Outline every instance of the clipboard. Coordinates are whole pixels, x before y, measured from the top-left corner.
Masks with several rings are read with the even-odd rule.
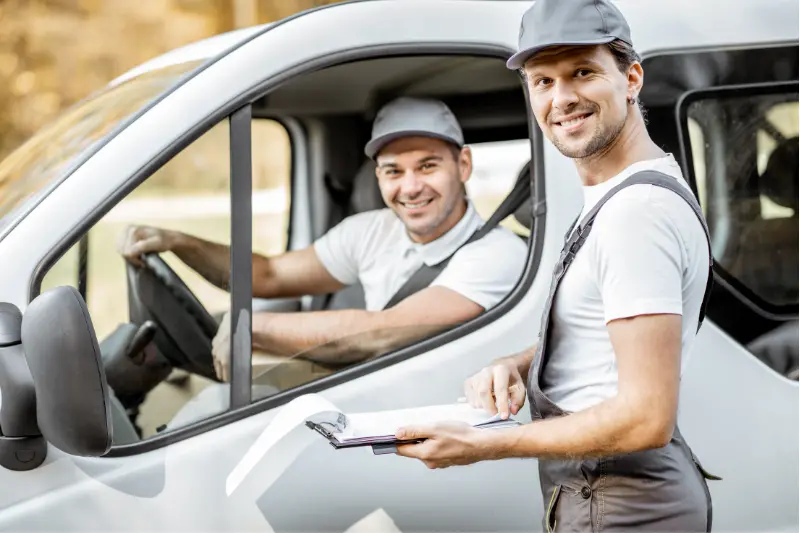
[[[325,438],[333,448],[337,450],[370,446],[375,455],[393,454],[397,452],[397,446],[405,444],[416,444],[422,442],[426,439],[399,440],[392,435],[364,437],[351,439],[345,442],[339,441],[335,434],[343,432],[347,425],[347,419],[344,414],[340,414],[335,422],[320,422],[306,421],[305,425],[310,429],[317,432]],[[520,423],[512,419],[493,421],[472,426],[481,429],[496,429],[520,426]]]
[[[344,429],[337,424],[332,424],[328,422],[316,423],[312,421],[306,421],[305,425],[318,433],[328,440],[330,445],[336,449],[344,449],[371,446],[376,455],[396,452],[396,446],[399,444],[413,444],[422,442],[425,439],[403,440],[399,440],[390,435],[385,436],[365,437],[347,442],[341,442],[335,436],[336,430],[340,430]],[[331,428],[326,428],[330,425],[335,427]]]

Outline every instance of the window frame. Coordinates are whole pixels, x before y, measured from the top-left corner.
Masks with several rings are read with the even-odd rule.
[[[233,410],[251,403],[252,359],[252,226],[252,104],[248,103],[232,113],[229,119],[231,227],[230,243],[231,257],[230,261],[231,331],[229,337],[231,376],[229,389],[230,399],[228,410]],[[236,386],[241,383],[248,383],[248,387]]]
[[[512,291],[493,309],[465,323],[382,356],[266,398],[237,407],[232,402],[228,409],[205,418],[134,443],[113,446],[104,457],[125,457],[153,451],[283,405],[300,395],[322,391],[435,349],[487,326],[508,312],[522,299],[533,282],[543,254],[545,226],[544,137],[527,105],[526,111],[531,149],[531,199],[533,203],[531,229],[525,268]],[[506,61],[515,51],[505,46],[464,42],[440,43],[421,42],[373,45],[343,50],[300,65],[287,68],[264,82],[251,88],[201,120],[125,181],[123,185],[93,210],[92,215],[78,223],[45,257],[34,271],[29,292],[29,302],[39,294],[42,279],[52,265],[115,205],[169,161],[215,125],[253,103],[288,80],[312,71],[354,61],[410,55],[462,55],[491,57]],[[231,381],[231,400],[241,403],[251,395],[251,383],[247,383],[248,392],[235,392],[234,388],[251,373],[250,363],[252,356],[251,344],[244,350],[233,351],[234,341],[231,334],[232,357],[231,365],[235,369]],[[244,272],[242,257],[252,257],[252,237],[239,243],[241,247],[234,251],[233,240],[231,250],[240,259],[232,267],[232,277],[242,280]],[[249,236],[252,230],[252,209],[249,203],[248,208],[239,214],[247,222]],[[247,311],[247,303],[241,303],[241,295],[231,304],[241,311]],[[295,189],[295,163],[297,154],[292,153],[292,195]],[[520,74],[520,87],[529,103],[529,91]],[[239,153],[232,139],[230,156],[232,163]],[[297,202],[292,201],[290,227],[294,225],[294,212]],[[292,139],[294,130],[282,123]],[[252,275],[249,282],[244,282],[252,294]],[[232,240],[235,234],[234,223],[232,219]],[[249,121],[246,137],[250,139]],[[235,179],[232,173],[231,186]],[[267,118],[259,114],[257,118]]]
[[[723,85],[719,85],[688,91],[679,97],[676,103],[676,116],[681,157],[684,164],[684,173],[695,195],[699,198],[698,186],[691,143],[689,120],[689,108],[692,103],[717,95],[726,96],[734,95],[743,97],[769,95],[781,95],[793,92],[799,94],[800,84],[796,81],[769,82]],[[770,303],[727,271],[719,262],[715,261],[714,268],[716,280],[738,299],[756,312],[766,317],[777,320],[796,318],[798,314],[798,303],[782,305]]]

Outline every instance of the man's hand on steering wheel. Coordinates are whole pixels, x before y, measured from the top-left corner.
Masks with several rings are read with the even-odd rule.
[[[228,340],[230,336],[229,316],[221,327],[186,284],[160,255],[165,252],[173,252],[185,264],[210,281],[206,268],[208,262],[221,264],[226,263],[224,259],[214,261],[214,255],[227,258],[229,251],[225,246],[209,243],[180,232],[147,226],[129,226],[118,239],[118,251],[126,260],[131,314],[130,321],[139,325],[149,320],[156,324],[157,332],[154,342],[161,353],[175,368],[182,368],[211,379],[228,380],[229,370]],[[186,243],[198,243],[197,247],[191,248],[190,253],[186,253]]]
[[[123,232],[118,243],[118,251],[123,257],[136,266],[142,266],[141,255],[149,253],[160,253],[170,251],[174,248],[179,235],[177,232],[146,226],[130,226]]]
[[[230,380],[230,321],[231,314],[229,310],[224,316],[216,335],[212,341],[212,354],[215,373],[220,381],[227,382]]]

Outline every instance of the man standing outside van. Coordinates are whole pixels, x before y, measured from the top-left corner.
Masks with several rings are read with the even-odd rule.
[[[702,320],[710,285],[711,258],[706,223],[675,159],[650,140],[638,98],[645,77],[624,16],[608,0],[538,0],[522,18],[518,53],[508,60],[508,68],[523,70],[528,85],[532,110],[543,133],[561,153],[573,160],[583,183],[585,205],[556,264],[537,345],[522,353],[501,359],[466,381],[465,392],[471,404],[506,416],[517,413],[528,397],[533,423],[510,429],[481,430],[458,424],[401,428],[398,439],[424,439],[421,443],[398,446],[398,454],[421,459],[430,469],[511,457],[537,457],[545,506],[545,530],[708,531],[711,527],[711,502],[705,478],[709,478],[681,436],[676,424],[680,379]]]

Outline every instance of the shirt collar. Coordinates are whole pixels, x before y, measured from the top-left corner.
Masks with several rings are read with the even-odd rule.
[[[480,228],[484,222],[474,207],[473,203],[468,198],[466,212],[454,227],[437,239],[427,244],[416,243],[411,240],[404,228],[402,234],[404,249],[404,254],[416,249],[421,254],[423,262],[429,266],[435,265],[450,256]]]
[[[583,212],[585,213],[592,207],[608,192],[616,186],[622,183],[634,174],[640,171],[647,170],[658,170],[674,177],[681,175],[681,169],[671,152],[659,158],[645,160],[634,163],[624,169],[617,175],[600,184],[589,186],[583,186],[584,194],[584,207]]]

